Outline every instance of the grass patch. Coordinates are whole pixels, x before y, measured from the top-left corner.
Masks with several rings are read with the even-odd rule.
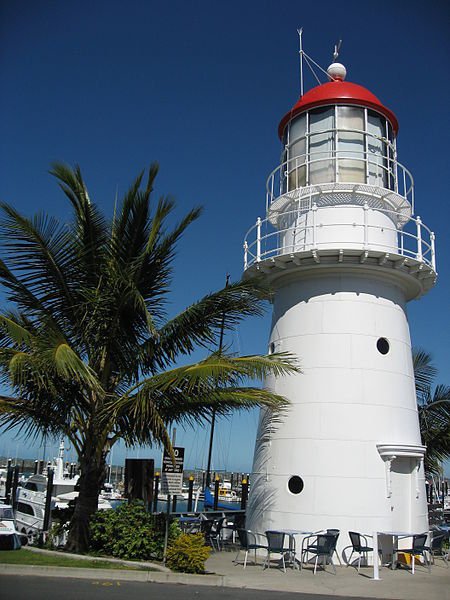
[[[28,550],[20,549],[21,550],[0,551],[0,564],[8,564],[46,566],[51,566],[77,568],[116,569],[125,570],[152,570],[147,567],[141,569],[140,567],[120,564],[102,560],[77,559],[61,555],[59,556],[36,553]]]

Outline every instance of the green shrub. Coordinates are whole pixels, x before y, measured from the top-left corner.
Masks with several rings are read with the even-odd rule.
[[[142,502],[134,502],[129,504],[124,503],[116,510],[97,511],[91,520],[90,527],[90,549],[98,553],[124,559],[136,560],[162,559],[163,555],[165,531],[165,514],[154,515],[147,512]],[[169,532],[169,542],[175,539],[180,533],[178,526],[175,522],[170,525]]]
[[[168,547],[166,565],[171,569],[178,572],[193,573],[204,573],[205,569],[205,562],[209,556],[211,548],[205,545],[204,535],[201,532],[196,534],[182,534],[172,541]]]

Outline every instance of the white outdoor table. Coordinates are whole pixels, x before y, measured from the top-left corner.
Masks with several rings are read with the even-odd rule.
[[[292,551],[295,547],[295,536],[297,535],[306,536],[315,534],[315,532],[292,529],[277,529],[276,531],[286,534],[289,538],[289,546],[292,558]],[[295,555],[294,558],[293,565],[295,569]],[[301,555],[300,560],[301,562]]]
[[[381,535],[392,536],[393,540],[393,544],[392,569],[395,569],[395,564],[394,557],[397,552],[398,548],[398,539],[401,538],[413,537],[413,536],[418,534],[414,532],[392,531],[379,531],[377,532],[373,532],[373,576],[372,580],[380,580],[379,574],[378,553],[378,536]]]

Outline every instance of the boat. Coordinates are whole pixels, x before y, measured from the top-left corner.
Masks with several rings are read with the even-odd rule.
[[[207,487],[205,487],[204,492],[204,508],[214,508],[214,496],[211,490]],[[232,501],[228,500],[224,501],[219,498],[218,505],[217,503],[217,508],[223,510],[240,510],[240,507],[236,505],[234,507],[231,503],[237,501]]]
[[[37,536],[43,531],[48,482],[47,472],[43,474],[35,474],[31,476],[17,488],[15,517],[20,533],[25,534],[31,539]],[[61,439],[58,458],[50,466],[54,471],[50,507],[50,512],[56,509],[65,509],[70,508],[70,503],[76,500],[79,494],[76,488],[79,479],[78,475],[72,476],[64,467],[64,441]],[[109,483],[105,483],[98,499],[98,510],[107,510],[113,508],[111,501],[123,499],[121,494]]]
[[[235,502],[235,503],[240,501],[235,491],[231,489],[231,482],[224,482],[219,485],[218,496],[220,501]]]
[[[22,545],[22,538],[16,528],[12,506],[7,504],[0,504],[0,550],[11,550],[20,549]],[[24,541],[26,544],[26,539]]]
[[[16,494],[16,504],[15,517],[18,529],[22,533],[32,538],[38,535],[43,531],[48,482],[47,473],[31,475],[22,485],[18,486]],[[78,475],[71,477],[69,473],[64,470],[64,440],[60,441],[59,454],[50,467],[54,469],[53,483],[52,488],[52,497],[49,510],[53,510],[56,506],[57,498],[62,495],[74,492],[78,479]]]

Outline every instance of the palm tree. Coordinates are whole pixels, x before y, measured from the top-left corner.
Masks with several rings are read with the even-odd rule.
[[[431,355],[420,349],[414,349],[413,354],[413,360],[420,427],[423,444],[427,447],[424,464],[425,472],[429,475],[441,474],[441,465],[444,460],[450,457],[450,387],[442,384],[438,385],[433,389],[433,382],[438,370],[433,366]]]
[[[64,225],[42,213],[29,220],[8,204],[2,204],[0,279],[6,291],[9,308],[0,314],[0,371],[2,378],[13,390],[12,396],[0,399],[0,425],[26,435],[67,436],[77,453],[80,467],[79,496],[70,526],[68,549],[81,552],[88,548],[88,523],[97,506],[99,492],[104,481],[106,455],[120,438],[129,446],[140,444],[163,446],[171,451],[168,429],[174,421],[196,425],[208,420],[213,411],[219,416],[237,408],[245,409],[258,405],[280,408],[285,400],[267,390],[246,385],[247,380],[298,370],[292,358],[286,355],[234,357],[223,352],[208,353],[208,348],[215,345],[221,328],[230,329],[246,316],[262,314],[261,302],[268,294],[255,283],[238,282],[207,296],[167,321],[165,307],[170,286],[176,245],[186,228],[202,213],[199,207],[189,211],[177,225],[168,226],[175,205],[172,199],[163,196],[153,208],[150,198],[158,167],[151,165],[146,183],[141,172],[129,189],[110,223],[90,199],[79,168],[72,169],[58,162],[51,171],[72,205],[73,221]],[[199,347],[204,349],[207,358],[189,366],[176,366],[177,359]]]

